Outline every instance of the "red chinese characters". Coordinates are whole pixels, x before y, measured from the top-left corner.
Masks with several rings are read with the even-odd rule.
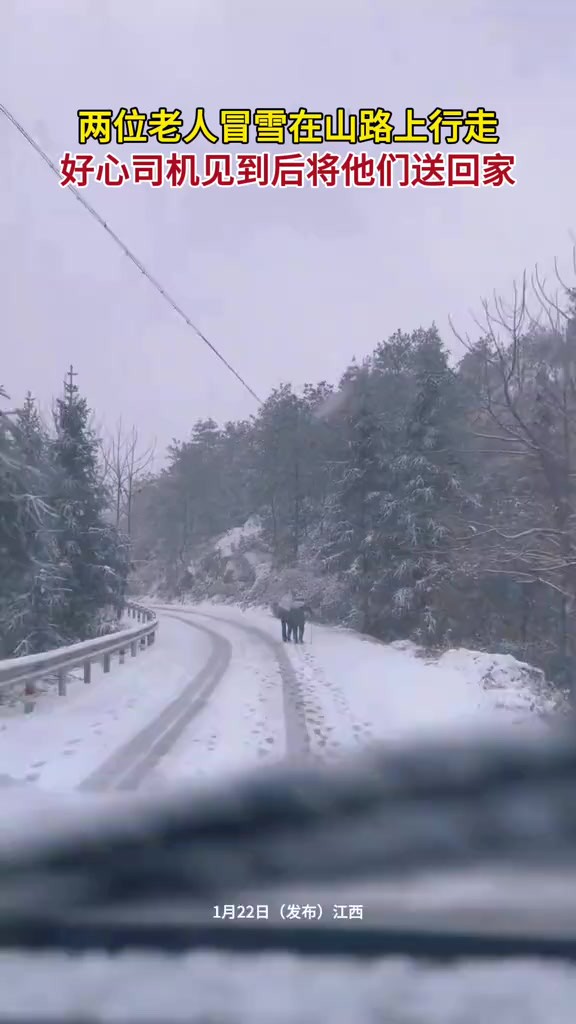
[[[60,161],[60,185],[85,189],[92,181],[114,189],[128,183],[158,188],[164,185],[173,188],[204,187],[252,187],[332,189],[336,187],[389,189],[398,188],[495,188],[515,186],[516,180],[512,173],[516,163],[516,156],[499,153],[481,154],[468,151],[410,153],[390,151],[373,156],[363,150],[336,153],[328,151],[314,151],[310,154],[261,152],[247,153],[216,152],[212,150],[204,154],[175,152],[134,153],[124,161],[111,152],[98,162],[93,154],[73,154],[66,151]]]

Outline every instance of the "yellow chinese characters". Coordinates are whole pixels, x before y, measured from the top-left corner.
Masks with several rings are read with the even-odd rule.
[[[210,128],[204,107],[197,107],[193,119],[186,122],[181,108],[170,110],[164,105],[148,113],[140,111],[137,106],[125,106],[115,112],[109,109],[81,109],[77,111],[79,144],[86,145],[92,141],[101,146],[140,144],[154,142],[163,146],[188,145],[202,138],[213,145],[220,141],[227,146],[245,146],[254,141],[258,145],[284,146],[287,142],[297,146],[314,146],[329,144],[390,146],[401,143],[439,147],[445,145],[496,145],[501,141],[498,134],[499,122],[496,113],[481,106],[473,110],[438,106],[425,116],[417,114],[414,107],[407,107],[400,118],[394,118],[392,111],[380,106],[359,109],[352,112],[342,105],[329,113],[311,110],[303,106],[294,111],[279,107],[223,108],[219,110],[220,137]]]
[[[259,144],[283,145],[286,140],[286,128],[288,121],[288,114],[286,109],[282,108],[257,108],[254,112],[254,123],[256,130],[256,137],[255,141]]]
[[[310,144],[316,144],[324,142],[324,115],[320,112],[311,112],[302,106],[298,111],[290,114],[289,116],[291,124],[287,127],[295,145]]]
[[[116,114],[111,110],[100,109],[96,110],[83,109],[77,111],[78,121],[78,141],[82,146],[91,141],[97,142],[101,145],[125,145],[153,142],[162,145],[171,145],[194,142],[200,135],[213,144],[219,141],[218,137],[212,132],[207,123],[204,107],[197,108],[192,126],[185,136],[182,132],[184,122],[181,109],[168,110],[164,105],[149,113],[141,112],[137,106],[121,108]]]
[[[251,119],[251,109],[220,109],[220,123],[222,127],[222,143],[226,145],[237,144],[248,144],[250,140],[249,132]]]
[[[191,143],[201,136],[214,145],[219,141],[218,137],[211,131],[207,124],[205,110],[203,107],[198,107],[196,111],[194,124],[190,131],[183,137],[182,141],[187,144]]]
[[[79,109],[77,112],[78,122],[78,140],[82,146],[92,139],[102,145],[108,145],[111,143],[113,110],[83,110]]]
[[[130,111],[122,107],[112,123],[116,134],[116,143],[120,145],[128,143],[145,143],[149,140],[146,131],[147,115],[139,111],[137,107],[132,107]]]

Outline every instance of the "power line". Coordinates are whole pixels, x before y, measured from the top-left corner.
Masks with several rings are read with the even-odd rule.
[[[209,348],[258,403],[262,405],[262,400],[198,327],[191,320],[177,303],[122,240],[112,229],[95,209],[88,202],[73,184],[69,184],[65,187],[70,190],[83,207],[92,215],[122,250],[125,254],[174,310]],[[0,104],[0,111],[10,122],[39,155],[56,176],[60,179],[60,171],[40,145],[23,127],[4,105]]]

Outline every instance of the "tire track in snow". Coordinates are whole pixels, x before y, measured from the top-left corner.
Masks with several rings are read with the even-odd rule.
[[[300,679],[282,644],[264,630],[254,625],[248,625],[233,618],[194,610],[185,610],[183,614],[207,619],[233,627],[264,643],[277,662],[282,685],[283,710],[286,736],[286,761],[294,761],[301,762],[310,758],[311,752],[311,739],[308,731],[304,689]],[[173,606],[151,604],[151,608],[167,613],[172,612]]]
[[[219,622],[217,629],[232,642],[232,658],[224,680],[200,715],[196,716],[174,746],[145,781],[146,790],[160,788],[238,774],[277,765],[286,760],[286,734],[283,704],[283,690],[276,659],[259,641],[248,633]]]
[[[204,707],[227,670],[232,654],[232,644],[220,634],[171,611],[168,616],[208,635],[212,644],[212,649],[207,662],[180,694],[155,719],[128,742],[115,751],[102,765],[79,785],[78,789],[82,791],[100,792],[136,789],[145,777],[169,751],[193,719]]]
[[[304,644],[290,647],[290,660],[298,675],[303,708],[311,743],[311,753],[314,759],[324,762],[336,761],[352,749],[364,749],[373,740],[371,723],[358,719],[342,689],[327,677],[308,646]]]
[[[283,644],[264,630],[218,614],[190,611],[185,614],[197,615],[234,626],[255,636],[266,643],[277,659],[283,684],[288,756],[296,760],[314,760],[324,762],[337,761],[350,750],[363,749],[373,740],[372,724],[357,717],[342,689],[327,677],[309,649],[310,644],[297,645]]]

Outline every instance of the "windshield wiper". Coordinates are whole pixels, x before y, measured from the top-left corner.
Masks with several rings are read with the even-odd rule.
[[[367,876],[387,883],[426,872],[505,864],[549,872],[576,868],[576,746],[571,729],[544,739],[509,742],[481,740],[376,752],[329,769],[278,770],[246,777],[236,784],[151,803],[118,820],[103,821],[89,834],[72,834],[0,853],[0,943],[6,946],[79,949],[119,947],[289,949],[310,953],[381,955],[391,953],[440,957],[526,955],[574,957],[576,946],[576,899],[573,917],[556,932],[549,925],[526,934],[458,926],[413,926],[414,914],[391,926],[383,919],[315,925],[294,921],[250,923],[212,921],[207,914],[213,904],[238,902],[241,893],[300,886],[310,893],[319,885],[348,885]]]

